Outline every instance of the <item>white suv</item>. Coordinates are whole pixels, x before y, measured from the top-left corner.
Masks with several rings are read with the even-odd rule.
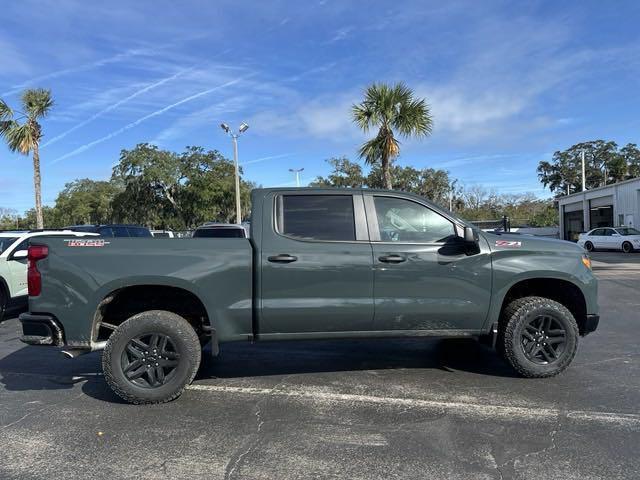
[[[29,239],[38,236],[96,236],[92,233],[78,232],[66,230],[46,230],[42,231],[10,231],[0,232],[0,321],[4,320],[5,314],[17,314],[26,309],[27,303],[27,252]]]

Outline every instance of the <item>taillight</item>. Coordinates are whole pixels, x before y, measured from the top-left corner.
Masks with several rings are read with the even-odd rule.
[[[38,296],[41,294],[42,286],[41,275],[37,268],[37,261],[46,258],[48,255],[48,247],[43,245],[30,245],[28,248],[28,268],[27,273],[28,295],[31,296]]]

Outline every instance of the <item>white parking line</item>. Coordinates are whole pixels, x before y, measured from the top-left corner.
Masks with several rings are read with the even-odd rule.
[[[598,423],[636,429],[640,429],[640,415],[597,411],[565,410],[554,408],[495,405],[479,403],[455,402],[409,398],[387,397],[339,393],[316,389],[303,390],[297,389],[268,388],[225,386],[193,384],[187,387],[188,390],[230,394],[251,395],[263,395],[292,398],[331,403],[360,404],[378,405],[392,407],[413,408],[442,411],[463,417],[474,417],[484,419],[492,419],[499,418],[509,420],[515,419],[554,422],[563,417],[580,423]]]

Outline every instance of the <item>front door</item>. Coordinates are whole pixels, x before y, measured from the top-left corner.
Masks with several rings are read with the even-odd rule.
[[[367,331],[372,328],[373,314],[373,285],[372,250],[368,238],[362,195],[341,192],[313,193],[291,191],[291,193],[274,194],[265,198],[263,214],[260,285],[259,297],[261,301],[259,322],[260,334],[302,334],[355,331]]]
[[[375,306],[374,329],[379,330],[476,330],[483,327],[490,303],[492,275],[489,248],[483,240],[479,252],[469,252],[457,237],[454,223],[436,210],[418,201],[385,194],[366,194],[365,199],[374,259],[374,292]]]

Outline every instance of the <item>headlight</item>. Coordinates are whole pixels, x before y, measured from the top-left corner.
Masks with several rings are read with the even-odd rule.
[[[590,270],[592,269],[591,263],[591,259],[586,255],[582,255],[581,260],[582,258],[582,264],[583,262],[584,266]]]

